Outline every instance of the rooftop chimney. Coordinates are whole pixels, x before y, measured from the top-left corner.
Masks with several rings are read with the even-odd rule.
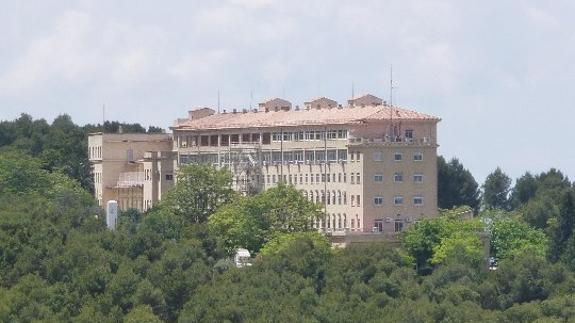
[[[199,119],[215,114],[215,110],[214,110],[210,108],[204,107],[205,108],[201,108],[189,111],[188,114],[190,120],[195,120]]]

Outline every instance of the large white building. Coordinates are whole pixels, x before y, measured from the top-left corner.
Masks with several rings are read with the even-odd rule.
[[[209,163],[217,167],[227,167],[234,173],[234,189],[249,194],[275,186],[281,181],[294,185],[311,201],[322,204],[326,215],[315,223],[317,228],[329,232],[397,232],[419,218],[437,216],[437,139],[436,128],[439,118],[409,110],[390,106],[372,94],[348,100],[348,106],[338,105],[336,101],[323,97],[305,102],[304,107],[294,106],[287,100],[276,98],[259,104],[258,109],[216,113],[213,109],[203,108],[190,111],[187,118],[177,120],[171,128],[173,132],[171,147],[161,147],[162,165],[172,162],[171,175],[145,177],[149,185],[142,184],[142,210],[146,210],[156,202],[166,190],[165,182],[174,180],[173,170],[186,163]],[[148,186],[165,188],[153,194],[147,194]]]

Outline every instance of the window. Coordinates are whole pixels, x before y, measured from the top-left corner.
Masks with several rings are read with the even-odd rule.
[[[316,160],[321,162],[325,162],[325,159],[326,155],[324,150],[318,150],[314,152],[316,153],[315,154]]]
[[[275,162],[280,162],[282,161],[282,157],[281,152],[277,151],[273,151],[275,152],[272,152],[272,161]]]
[[[294,161],[298,162],[302,162],[304,159],[304,155],[303,151],[294,151]]]
[[[166,174],[165,176],[165,180],[170,181],[174,180],[173,179],[173,175],[171,174]]]
[[[337,131],[333,130],[331,130],[327,132],[327,139],[336,139],[337,137]]]
[[[355,184],[355,178],[354,173],[351,173],[350,178],[350,182],[351,184]],[[344,177],[345,179],[345,174]]]
[[[384,198],[380,196],[376,196],[375,198],[374,196],[374,205],[379,206],[383,205],[384,202]]]
[[[403,182],[403,172],[396,172],[394,175],[394,182],[399,183]]]
[[[316,183],[320,183],[320,174],[316,174]]]
[[[360,195],[357,195],[356,199],[357,201],[357,205],[358,207],[361,206],[361,199]]]
[[[281,133],[277,132],[274,132],[272,135],[272,141],[276,142],[281,141]]]
[[[422,161],[423,159],[423,154],[421,152],[418,152],[414,153],[413,157],[413,161]]]
[[[338,173],[338,182],[342,182],[342,174],[340,173]]]
[[[375,174],[374,177],[374,182],[383,182],[383,175],[381,174]]]
[[[270,139],[270,133],[263,133],[262,138],[262,144],[270,144],[271,140],[270,141],[271,137]]]
[[[357,173],[356,176],[356,183],[359,184],[361,183],[361,180],[360,173]]]
[[[313,185],[314,181],[314,174],[310,174],[310,181]]]
[[[355,195],[351,195],[351,206],[354,207],[355,205]]]
[[[343,139],[347,138],[347,130],[338,130],[338,137],[339,139]]]
[[[242,142],[247,143],[245,142],[250,142],[251,140],[249,132],[248,134],[246,134],[245,133],[241,135],[242,141]]]
[[[413,176],[413,179],[414,183],[422,183],[423,181],[423,174],[419,173],[415,173]]]
[[[403,154],[399,152],[396,152],[394,155],[394,160],[397,161],[402,161],[403,159]]]
[[[346,183],[347,177],[347,173],[343,173],[343,182]]]
[[[374,231],[377,232],[383,232],[384,222],[384,220],[382,219],[375,219],[374,224]]]
[[[339,149],[337,153],[338,155],[338,160],[341,162],[346,162],[347,160],[347,150],[343,149]]]
[[[403,205],[403,200],[404,202],[403,196],[399,195],[398,195],[394,197],[394,204],[397,205]]]
[[[417,206],[419,206],[423,205],[423,200],[424,200],[422,196],[415,196],[413,199],[413,204]]]
[[[337,150],[328,150],[327,153],[327,157],[328,161],[332,162],[336,162],[337,160]]]
[[[292,139],[292,132],[283,132],[283,140],[286,141],[291,141]]]
[[[305,183],[308,183],[308,174],[305,174]]]
[[[356,152],[356,160],[359,161],[360,161],[360,152]]]
[[[299,183],[302,184],[303,184],[303,174],[300,173],[299,176]]]
[[[414,131],[411,129],[406,129],[405,132],[405,137],[406,141],[412,141],[414,136],[413,137]]]
[[[321,182],[326,182],[326,176],[325,175],[327,174],[321,174]]]
[[[403,221],[401,220],[395,220],[395,232],[401,232],[403,229]]]
[[[276,175],[272,175],[272,179],[273,183],[276,183]]]
[[[377,151],[378,152],[374,152],[373,157],[373,161],[379,161],[377,162],[383,161],[383,152]]]
[[[307,162],[311,162],[315,161],[315,157],[313,149],[312,151],[305,151],[305,159]]]

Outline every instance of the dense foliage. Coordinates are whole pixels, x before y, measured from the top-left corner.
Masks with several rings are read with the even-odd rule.
[[[24,117],[0,126],[0,322],[282,322],[289,321],[322,322],[567,322],[575,320],[575,201],[573,185],[562,173],[554,169],[537,175],[526,173],[512,187],[495,185],[498,201],[507,200],[506,204],[493,203],[474,216],[470,209],[479,210],[479,192],[477,183],[456,159],[440,167],[440,188],[444,209],[438,218],[422,220],[402,234],[402,245],[374,244],[352,245],[344,249],[332,249],[324,236],[310,230],[310,224],[318,213],[318,206],[307,201],[294,187],[282,185],[252,197],[239,197],[230,190],[231,176],[227,171],[196,165],[183,168],[177,186],[161,204],[145,214],[130,209],[120,215],[118,230],[107,231],[101,211],[69,167],[75,165],[75,143],[66,137],[76,131],[66,116],[51,125]],[[236,268],[230,258],[235,247],[246,247],[257,253],[252,266]],[[488,249],[499,264],[496,271],[487,271]],[[70,160],[58,159],[61,154],[70,154]],[[450,184],[450,178],[463,187]]]
[[[455,207],[466,205],[471,207],[475,210],[478,210],[480,202],[480,196],[479,185],[468,170],[460,163],[458,159],[454,158],[448,162],[440,155],[437,160],[438,166],[438,207],[442,209],[451,209]]]
[[[87,138],[89,133],[96,132],[116,133],[121,129],[126,133],[145,133],[146,129],[139,124],[131,124],[107,121],[103,124],[79,126],[74,124],[69,115],[60,115],[50,124],[44,119],[34,120],[30,115],[22,114],[18,119],[11,121],[0,121],[0,153],[11,152],[17,152],[36,157],[41,163],[43,169],[63,173],[77,180],[88,191],[92,190],[93,186],[88,158]],[[150,126],[146,132],[162,132],[161,128]]]

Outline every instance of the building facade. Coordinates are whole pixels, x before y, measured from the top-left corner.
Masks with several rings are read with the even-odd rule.
[[[183,164],[201,162],[229,168],[234,175],[233,185],[236,190],[248,194],[258,192],[277,185],[282,182],[294,185],[311,201],[322,204],[326,215],[314,223],[318,229],[328,232],[398,232],[418,219],[437,216],[437,125],[439,118],[401,108],[389,106],[381,99],[369,94],[348,101],[346,108],[327,97],[305,102],[304,108],[293,107],[289,101],[277,98],[259,104],[258,109],[218,113],[208,108],[191,111],[187,119],[178,119],[171,128],[173,133],[174,170]]]
[[[305,102],[304,107],[292,106],[291,102],[277,98],[259,104],[257,109],[217,113],[211,108],[201,108],[190,111],[187,118],[176,120],[171,128],[174,134],[107,134],[97,133],[89,135],[89,154],[93,167],[96,199],[102,207],[110,199],[117,200],[122,211],[133,207],[144,212],[154,206],[174,184],[178,167],[190,163],[208,163],[218,167],[227,167],[233,172],[233,188],[245,194],[253,194],[275,186],[282,182],[293,185],[309,200],[322,205],[325,216],[313,223],[318,230],[334,233],[397,232],[419,219],[437,216],[437,125],[439,118],[409,110],[390,106],[375,96],[368,94],[349,100],[345,107],[330,99],[323,97]]]
[[[104,207],[109,199],[118,201],[119,208],[124,211],[130,208],[134,208],[144,212],[161,198],[162,194],[168,190],[173,184],[174,170],[174,159],[172,149],[172,139],[170,134],[119,134],[91,133],[88,138],[89,159],[92,165],[95,198],[100,206]]]

